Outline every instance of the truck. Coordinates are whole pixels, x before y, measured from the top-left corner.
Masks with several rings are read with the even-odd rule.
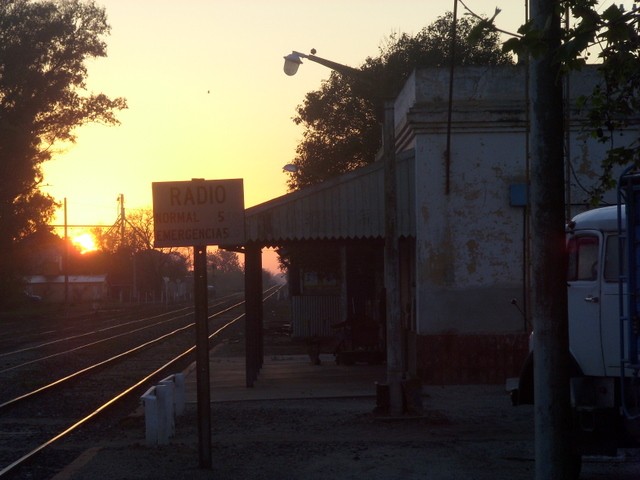
[[[637,448],[640,444],[640,187],[640,173],[627,169],[619,179],[617,205],[598,208],[578,214],[568,223],[566,231],[568,260],[567,289],[570,360],[570,381],[573,449],[575,460],[575,479],[579,476],[582,455],[617,455],[620,448]],[[535,354],[530,341],[530,352],[523,366],[515,388],[509,389],[513,405],[534,404],[533,365]]]

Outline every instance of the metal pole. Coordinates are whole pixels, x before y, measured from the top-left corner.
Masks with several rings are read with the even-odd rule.
[[[210,376],[209,353],[208,326],[207,268],[206,246],[194,246],[194,290],[196,334],[196,370],[197,392],[198,428],[199,444],[199,468],[208,469],[212,467],[211,448],[211,421],[210,398]]]
[[[69,246],[68,229],[67,206],[67,199],[65,196],[64,201],[64,235],[65,243],[64,266],[64,298],[65,312],[68,308],[69,290]]]
[[[245,324],[246,386],[252,388],[263,362],[262,313],[262,277],[261,248],[256,245],[246,245],[245,250]]]
[[[449,73],[449,86],[448,101],[447,124],[446,146],[445,155],[445,195],[450,195],[450,190],[451,155],[451,139],[452,121],[453,99],[453,95],[454,77],[456,57],[455,58],[457,39],[457,11],[458,1],[454,0],[453,17],[451,32],[450,60]]]
[[[120,208],[120,236],[121,246],[124,246],[125,242],[125,227],[126,219],[125,214],[124,199],[124,195],[120,194],[119,198]]]
[[[329,60],[319,57],[314,54],[308,55],[300,54],[302,57],[324,66],[346,76],[357,79],[371,85],[367,78],[364,77],[362,71],[355,68],[351,67]]]
[[[402,415],[402,381],[406,369],[404,364],[405,354],[405,346],[403,338],[400,300],[399,277],[399,254],[397,224],[397,194],[396,173],[394,101],[386,101],[384,107],[383,135],[384,139],[384,180],[385,228],[384,269],[386,297],[387,363],[387,383],[389,390],[390,415]],[[366,86],[374,87],[374,83],[359,70],[328,60],[312,55],[299,54],[303,57],[332,69],[343,75],[350,76]]]
[[[397,221],[397,201],[394,106],[393,101],[386,101],[384,112],[384,208],[385,228],[384,264],[386,299],[387,351],[387,382],[389,389],[389,397],[390,415],[397,416],[403,414],[402,383],[404,372],[404,344],[402,340],[402,327],[400,315],[399,264]]]
[[[535,465],[535,480],[571,478],[570,412],[568,323],[565,267],[566,257],[564,230],[565,219],[564,200],[564,125],[562,76],[559,62],[554,58],[560,46],[561,30],[560,13],[555,0],[533,0],[531,4],[531,16],[535,28],[542,33],[546,49],[542,55],[531,57],[531,189],[530,194],[532,239],[531,248],[533,299],[532,308],[535,332],[534,341]]]

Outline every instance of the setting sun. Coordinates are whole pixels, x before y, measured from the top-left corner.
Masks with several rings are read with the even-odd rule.
[[[97,249],[93,235],[89,233],[83,233],[72,238],[72,243],[77,247],[81,254],[84,254],[88,252],[93,251]]]

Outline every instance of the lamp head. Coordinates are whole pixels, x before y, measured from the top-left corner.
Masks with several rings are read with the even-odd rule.
[[[294,51],[290,54],[284,57],[285,61],[284,66],[284,72],[289,76],[295,75],[298,69],[300,64],[302,64],[301,57],[304,56],[299,53]]]

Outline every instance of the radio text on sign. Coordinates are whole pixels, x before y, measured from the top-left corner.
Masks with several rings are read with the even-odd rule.
[[[170,188],[170,206],[176,206],[201,205],[209,204],[213,205],[226,203],[226,188],[221,185],[207,185],[205,186],[198,186],[194,188],[190,187],[182,187],[184,188],[174,187]]]

